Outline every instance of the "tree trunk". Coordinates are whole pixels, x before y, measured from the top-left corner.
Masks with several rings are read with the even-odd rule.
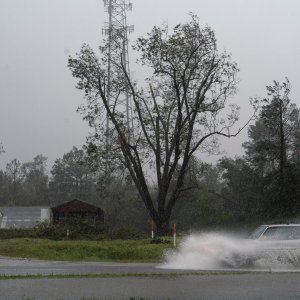
[[[169,235],[170,231],[169,221],[170,217],[168,217],[166,213],[161,214],[156,219],[155,217],[154,222],[156,226],[156,234],[159,236],[165,236]]]

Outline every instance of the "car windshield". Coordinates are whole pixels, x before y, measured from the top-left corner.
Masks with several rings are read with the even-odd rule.
[[[300,226],[279,226],[277,227],[271,227],[266,230],[263,234],[262,238],[268,240],[291,240],[300,239]]]
[[[251,239],[258,239],[265,230],[268,227],[265,225],[261,225],[263,226],[260,226],[253,231],[248,238]]]

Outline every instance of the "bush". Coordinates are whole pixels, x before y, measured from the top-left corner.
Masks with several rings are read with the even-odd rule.
[[[151,240],[150,243],[153,244],[171,244],[171,241],[167,239],[159,238],[155,238]]]
[[[119,239],[123,240],[130,239],[139,239],[145,237],[135,226],[131,225],[126,225],[122,226],[117,229],[113,230],[110,234],[110,238],[113,239]]]
[[[32,229],[18,229],[15,228],[11,229],[0,229],[0,239],[4,239],[21,238],[29,237],[33,238],[37,236],[35,236],[35,231]]]
[[[72,239],[89,239],[96,240],[103,239],[104,228],[103,224],[93,224],[85,220],[77,219],[70,219],[63,223],[57,224],[50,224],[46,222],[41,223],[36,226],[34,230],[36,237],[43,238],[53,239],[57,240]]]
[[[56,240],[64,240],[68,239],[73,240],[103,240],[107,239],[112,240],[117,239],[124,240],[128,239],[131,240],[135,240],[146,237],[146,235],[140,232],[135,226],[131,225],[122,226],[112,230],[104,227],[103,223],[93,223],[80,219],[70,219],[63,223],[55,224],[50,224],[47,222],[42,222],[38,224],[32,229],[0,229],[0,239],[23,238],[38,238]],[[69,236],[66,235],[68,231]]]

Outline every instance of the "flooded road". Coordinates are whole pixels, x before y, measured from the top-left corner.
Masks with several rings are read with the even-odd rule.
[[[212,270],[197,268],[189,269],[191,268],[175,268],[173,265],[170,269],[167,264],[141,263],[126,263],[104,262],[78,262],[56,261],[48,261],[29,259],[16,259],[4,257],[0,257],[0,275],[12,276],[21,275],[58,275],[81,274],[135,274],[133,275],[140,274],[188,274],[199,273],[203,274],[226,273],[234,274],[235,273],[270,273],[271,269],[239,269],[221,268]],[[274,273],[300,273],[300,270],[287,270],[282,269],[278,270],[273,270]]]
[[[15,259],[3,257],[0,257],[0,275],[48,275],[55,274],[53,275],[74,274],[116,274],[139,273],[157,273],[156,264],[146,263],[141,264],[137,263],[121,263],[87,262],[74,262],[52,261],[48,261],[29,259]],[[161,272],[167,272],[167,270],[161,270]]]
[[[53,274],[101,274],[106,275],[98,278],[50,278],[28,279],[12,279],[0,280],[0,299],[20,299],[67,300],[128,299],[229,299],[300,299],[300,272],[267,272],[262,270],[242,273],[237,270],[229,270],[220,272],[212,271],[202,271],[197,274],[192,274],[190,270],[159,268],[154,264],[123,263],[63,262],[56,262],[20,259],[1,258],[0,259],[0,275]],[[115,274],[123,274],[124,277],[115,278]]]

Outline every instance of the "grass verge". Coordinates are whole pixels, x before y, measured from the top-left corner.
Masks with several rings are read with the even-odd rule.
[[[28,279],[56,279],[89,278],[121,278],[136,277],[143,278],[152,277],[165,278],[163,277],[171,278],[185,276],[207,276],[230,275],[234,275],[255,274],[259,274],[255,272],[241,271],[234,272],[226,271],[203,271],[201,272],[186,272],[154,273],[132,273],[116,274],[112,273],[102,274],[50,274],[46,275],[42,274],[30,275],[31,274],[25,275],[0,275],[0,280]]]
[[[19,239],[14,239],[0,240],[0,255],[14,257],[27,258],[31,258],[49,260],[76,261],[104,261],[135,262],[159,262],[162,258],[164,250],[173,246],[166,244],[150,244],[150,240],[125,240],[103,241],[56,241],[44,239],[39,239],[21,238]]]

